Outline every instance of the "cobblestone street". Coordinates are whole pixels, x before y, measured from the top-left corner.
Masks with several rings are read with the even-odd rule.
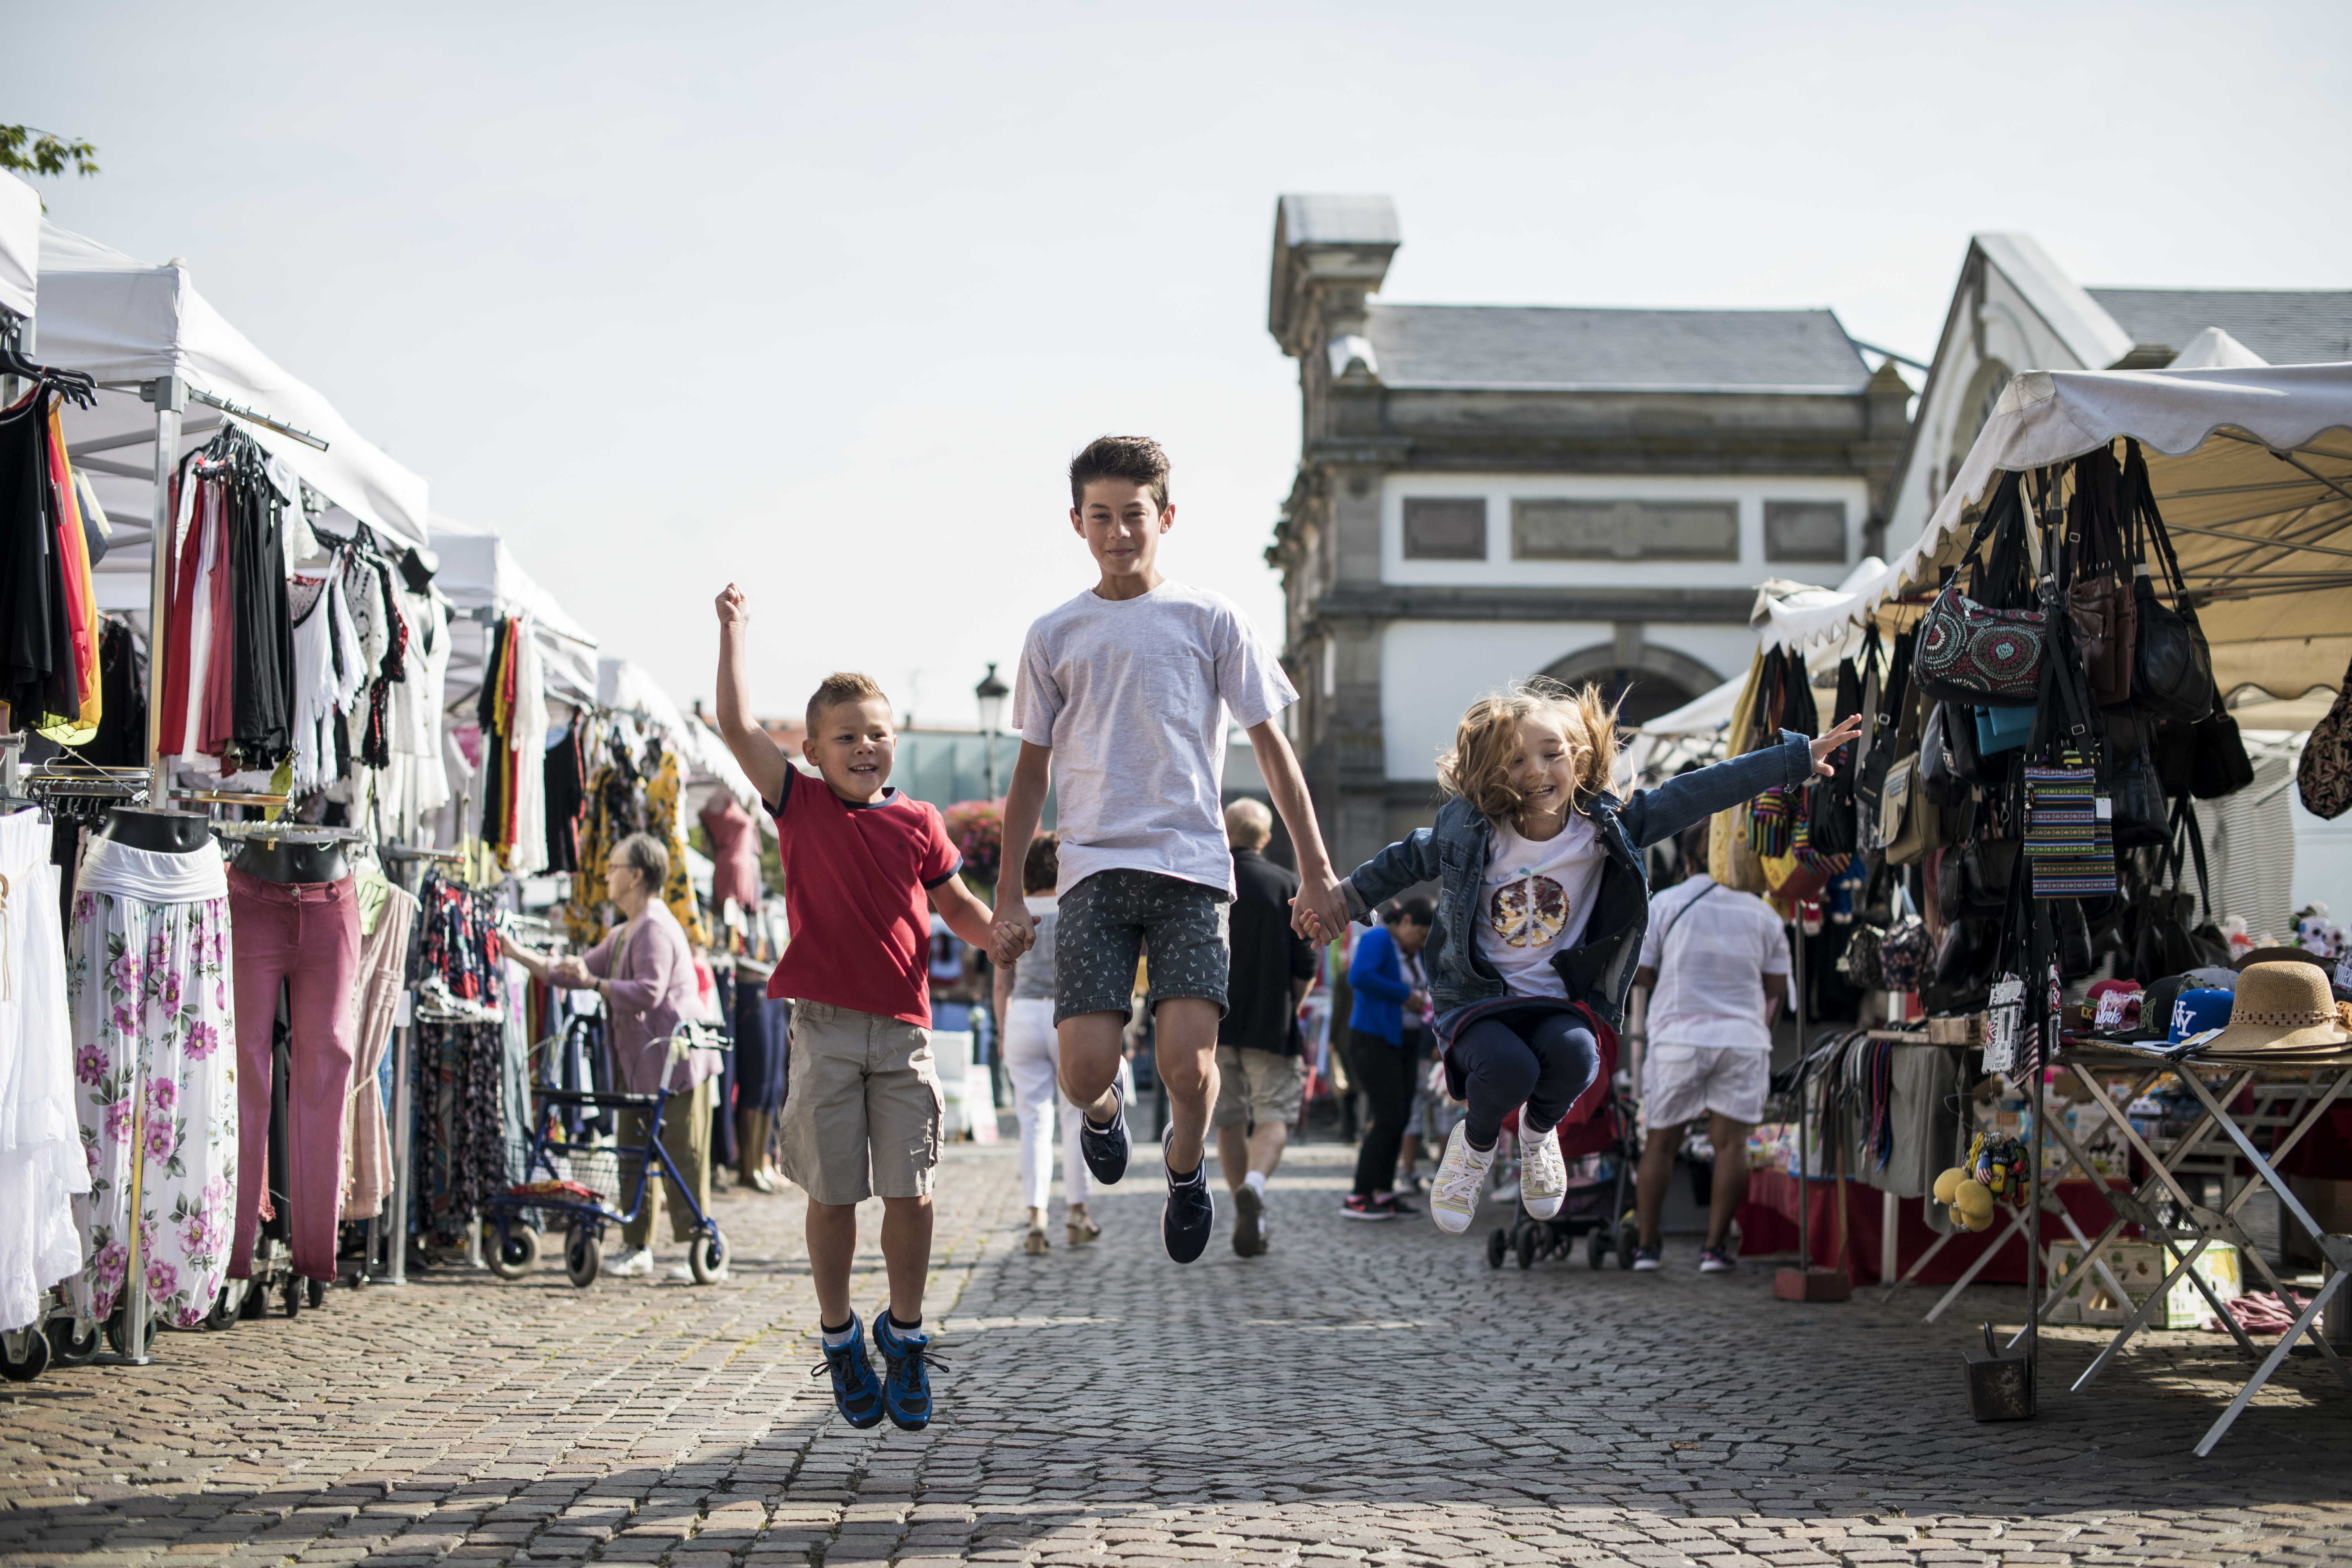
[[[1092,1248],[1024,1257],[1011,1148],[957,1148],[945,1173],[930,1318],[952,1368],[937,1384],[943,1417],[924,1434],[850,1431],[807,1373],[816,1355],[797,1198],[728,1194],[719,1211],[738,1252],[733,1279],[713,1289],[635,1279],[573,1291],[554,1264],[510,1286],[464,1269],[435,1269],[404,1289],[337,1290],[326,1308],[215,1333],[164,1335],[152,1367],[55,1370],[0,1403],[0,1555],[25,1568],[623,1562],[680,1568],[777,1568],[807,1563],[1630,1563],[1661,1565],[2294,1562],[2352,1555],[2352,1401],[2310,1356],[2296,1356],[2210,1461],[2189,1453],[2244,1364],[2222,1335],[2151,1334],[2088,1395],[2064,1391],[2094,1352],[2095,1330],[2053,1333],[2038,1422],[1979,1427],[1966,1418],[1958,1355],[1979,1316],[2015,1316],[2015,1290],[1987,1290],[1932,1328],[1916,1321],[1933,1296],[1805,1308],[1772,1300],[1769,1268],[1703,1279],[1685,1243],[1656,1276],[1589,1271],[1580,1261],[1488,1270],[1482,1238],[1340,1220],[1348,1151],[1317,1144],[1294,1151],[1274,1193],[1275,1252],[1242,1261],[1219,1239],[1203,1262],[1180,1270],[1160,1253],[1154,1186],[1132,1179],[1097,1204],[1107,1236]],[[879,1300],[878,1254],[856,1290],[862,1311]]]

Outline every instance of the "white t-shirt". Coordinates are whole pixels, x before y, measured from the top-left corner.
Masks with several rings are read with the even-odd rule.
[[[1766,1050],[1773,1043],[1764,1016],[1763,975],[1791,973],[1787,931],[1762,898],[1724,888],[1702,872],[1653,897],[1639,964],[1657,971],[1658,978],[1647,1016],[1651,1043]]]
[[[1489,862],[1483,878],[1477,940],[1479,954],[1501,974],[1510,995],[1567,997],[1565,983],[1549,963],[1554,954],[1572,949],[1584,934],[1604,857],[1591,817],[1573,812],[1560,832],[1549,840],[1530,841],[1507,826],[1492,829]]]
[[[1097,872],[1118,868],[1150,871],[1234,892],[1232,858],[1222,822],[1222,773],[1229,722],[1251,728],[1275,716],[1297,698],[1274,654],[1236,606],[1219,595],[1167,581],[1139,598],[1113,602],[1088,590],[1036,620],[1027,634],[1013,696],[1013,724],[1025,742],[1052,747],[1058,813],[1060,887],[1066,890]]]

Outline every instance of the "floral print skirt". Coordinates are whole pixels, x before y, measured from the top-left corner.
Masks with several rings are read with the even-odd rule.
[[[90,1166],[91,1192],[74,1202],[87,1258],[81,1297],[100,1321],[110,1315],[120,1299],[129,1258],[129,1214],[137,1160],[142,1274],[153,1320],[181,1328],[199,1327],[221,1289],[234,1228],[238,1124],[228,900],[155,905],[97,891],[76,896],[67,961],[80,1138]]]

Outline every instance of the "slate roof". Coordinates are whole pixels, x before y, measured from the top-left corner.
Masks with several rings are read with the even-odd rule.
[[[2094,288],[2086,290],[2139,344],[2163,344],[2180,351],[2206,326],[2218,326],[2273,365],[2352,361],[2352,291],[2158,289]]]
[[[1859,395],[1868,381],[1869,370],[1831,310],[1738,310],[1398,305],[1370,303],[1367,332],[1378,356],[1380,379],[1390,387],[1503,390],[1779,392]]]

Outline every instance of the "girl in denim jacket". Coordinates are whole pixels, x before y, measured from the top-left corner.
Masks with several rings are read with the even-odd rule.
[[[1557,1215],[1568,1180],[1555,1128],[1582,1097],[1598,1089],[1599,1032],[1618,1026],[1646,926],[1648,890],[1640,849],[1772,787],[1792,787],[1835,771],[1825,759],[1857,736],[1857,719],[1816,740],[1781,731],[1778,743],[1680,776],[1620,802],[1609,790],[1617,752],[1615,712],[1591,684],[1576,693],[1551,682],[1528,682],[1479,700],[1461,718],[1454,747],[1439,759],[1439,781],[1448,797],[1433,826],[1392,845],[1358,868],[1343,885],[1357,921],[1415,883],[1439,881],[1438,914],[1424,952],[1449,1088],[1468,1111],[1449,1139],[1429,1202],[1438,1226],[1455,1234],[1469,1226],[1507,1115],[1521,1109],[1522,1202],[1538,1219]]]

